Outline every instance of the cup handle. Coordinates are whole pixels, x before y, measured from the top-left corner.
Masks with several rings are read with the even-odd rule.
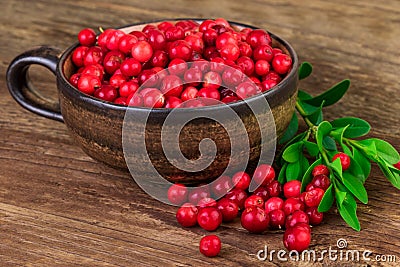
[[[6,76],[8,89],[13,98],[23,107],[28,110],[39,115],[58,121],[63,122],[63,118],[61,113],[60,106],[58,101],[52,101],[42,95],[36,90],[31,81],[28,74],[28,70],[31,65],[35,64],[43,66],[50,70],[56,76],[56,68],[62,51],[60,49],[47,46],[42,46],[25,52],[16,57],[9,65]]]

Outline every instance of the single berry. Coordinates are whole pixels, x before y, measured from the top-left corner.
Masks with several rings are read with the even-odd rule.
[[[191,227],[196,225],[197,223],[197,218],[198,210],[193,204],[189,203],[185,203],[178,209],[176,214],[176,218],[179,224],[184,227]]]
[[[246,208],[242,213],[241,218],[241,223],[242,227],[252,233],[261,233],[268,229],[269,222],[269,218],[267,213],[261,208],[256,206]]]
[[[304,203],[309,207],[314,207],[319,205],[322,199],[325,192],[323,189],[319,188],[316,188],[312,190],[306,192],[304,196]]]
[[[187,202],[188,196],[188,189],[185,185],[181,184],[174,184],[169,187],[167,195],[170,202],[175,205],[181,205],[186,202]]]
[[[146,41],[138,41],[138,42],[132,45],[132,49],[131,52],[132,58],[133,58],[142,63],[147,61],[151,58],[153,54],[153,50],[151,45]]]
[[[305,211],[309,219],[309,223],[312,225],[317,225],[321,224],[321,223],[323,219],[323,215],[325,215],[321,212],[318,212],[318,207],[316,206],[314,207],[307,207]]]
[[[290,251],[295,250],[295,251],[300,252],[308,248],[310,244],[311,240],[311,231],[308,225],[306,224],[299,224],[287,229],[286,230],[283,237],[283,242],[285,247]]]
[[[84,28],[86,29],[82,29],[78,34],[78,39],[81,45],[86,46],[92,46],[95,44],[96,40],[96,34],[94,30],[89,28]]]
[[[264,199],[263,201],[262,197],[255,195],[250,195],[245,201],[245,208],[253,206],[257,206],[261,208],[264,208]]]
[[[320,188],[326,191],[330,185],[330,180],[327,175],[321,174],[316,176],[315,176],[310,183],[315,188]],[[307,191],[309,191],[308,189]]]
[[[268,213],[274,210],[280,209],[283,210],[284,200],[278,197],[270,197],[265,203],[265,209],[266,213]]]
[[[272,180],[266,187],[266,188],[270,197],[277,197],[281,194],[282,190],[282,185],[276,180]]]
[[[203,185],[190,190],[188,197],[189,202],[195,205],[197,205],[200,200],[204,198],[209,198],[210,196],[210,191],[208,186],[207,185]]]
[[[260,196],[264,201],[264,202],[268,200],[269,199],[268,190],[267,191],[266,187],[261,186],[257,188],[253,193],[253,195]]]
[[[267,164],[260,164],[255,170],[253,174],[253,181],[262,186],[266,186],[272,182],[275,178],[275,171],[273,167]]]
[[[221,241],[218,236],[214,235],[209,235],[201,238],[200,242],[199,247],[200,252],[207,257],[213,257],[217,256],[220,252],[221,248]]]
[[[197,205],[199,209],[201,209],[207,207],[217,207],[217,203],[215,199],[207,197],[209,198],[204,198],[199,201]]]
[[[269,226],[274,229],[281,229],[285,224],[286,216],[283,210],[279,209],[275,209],[277,210],[273,210],[268,213],[269,217]]]
[[[244,204],[247,197],[247,195],[246,191],[237,188],[233,188],[232,190],[227,193],[225,197],[237,203],[237,204],[240,210],[244,208]]]
[[[215,230],[221,225],[222,221],[222,215],[220,211],[215,207],[206,207],[199,210],[197,217],[197,222],[201,228],[202,228],[208,231],[213,231]]]
[[[233,185],[232,186],[231,178],[228,176],[222,176],[210,184],[211,191],[213,194],[217,199],[221,197],[226,195],[228,191],[232,189]]]
[[[245,172],[241,171],[236,173],[235,173],[232,178],[232,182],[235,187],[240,189],[245,190],[249,187],[251,180],[250,176]]]
[[[350,157],[346,154],[342,152],[338,152],[340,153],[335,154],[332,159],[332,162],[339,158],[342,166],[342,170],[344,171],[348,169],[350,167],[351,161]]]
[[[312,172],[312,176],[314,177],[318,175],[324,175],[329,176],[329,170],[326,165],[320,164],[321,165],[317,165],[313,168]]]
[[[292,66],[292,60],[290,56],[285,54],[276,54],[273,59],[272,62],[273,69],[279,74],[284,74],[288,73]]]
[[[305,212],[300,210],[298,210],[291,214],[286,217],[286,222],[285,227],[287,228],[294,227],[296,224],[301,223],[309,224],[309,218]]]
[[[228,199],[226,198],[221,198],[217,203],[217,207],[220,212],[221,212],[223,221],[225,222],[229,222],[232,221],[238,216],[239,212],[239,208],[236,202]]]
[[[300,210],[304,211],[305,208],[303,202],[296,198],[289,198],[284,201],[283,209],[286,215],[292,214],[294,212],[298,210]]]
[[[299,197],[301,192],[301,182],[297,180],[293,180],[284,184],[283,189],[284,195],[286,198],[290,198]]]

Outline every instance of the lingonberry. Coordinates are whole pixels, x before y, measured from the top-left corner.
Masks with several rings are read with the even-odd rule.
[[[214,57],[210,62],[210,70],[216,72],[220,74],[225,70],[225,60],[219,57]]]
[[[215,58],[221,57],[221,56],[219,52],[215,46],[209,46],[204,48],[203,56],[205,59],[210,61]]]
[[[182,59],[178,58],[171,60],[168,66],[168,70],[171,75],[174,75],[181,76],[188,70],[188,66],[186,62]]]
[[[133,58],[127,58],[121,63],[120,67],[121,73],[129,77],[136,76],[141,72],[142,68],[140,62]]]
[[[84,64],[85,66],[97,64],[102,64],[104,56],[103,50],[100,47],[96,46],[91,46],[86,52],[84,58]]]
[[[279,209],[275,209],[277,210],[273,210],[268,213],[269,217],[269,226],[274,229],[281,229],[285,224],[286,216],[283,210]]]
[[[223,222],[228,222],[232,221],[238,216],[239,212],[239,208],[236,202],[228,199],[226,198],[221,198],[217,203],[217,209],[221,212],[222,216]]]
[[[109,85],[105,85],[103,84],[99,89],[95,90],[94,95],[94,97],[98,98],[102,100],[112,102],[116,99],[118,95],[117,91],[113,86]]]
[[[255,62],[255,68],[254,66],[255,72],[256,74],[262,76],[267,74],[270,70],[270,65],[267,60],[260,59]]]
[[[249,76],[253,75],[255,67],[254,64],[253,60],[246,56],[242,56],[238,58],[236,62],[239,67],[243,72],[245,74],[248,76]]]
[[[125,54],[130,54],[132,49],[133,44],[137,43],[138,42],[138,38],[135,36],[131,34],[126,34],[126,35],[121,37],[119,41],[118,47],[119,51],[123,52]]]
[[[89,95],[92,95],[95,91],[95,90],[101,86],[101,81],[98,76],[87,74],[82,74],[79,79],[78,82],[78,88],[80,91]]]
[[[312,182],[308,184],[305,189],[306,193],[308,191],[314,190],[312,189],[315,189],[315,187],[313,183]],[[302,194],[305,193],[304,191]]]
[[[99,46],[103,48],[107,48],[106,47],[108,40],[109,36],[113,33],[114,29],[107,29],[103,31],[98,37],[97,43],[98,45]]]
[[[152,66],[155,67],[159,67],[164,68],[168,63],[168,55],[165,51],[159,50],[158,50],[154,52],[150,60]]]
[[[216,40],[218,36],[218,34],[216,30],[211,28],[203,32],[203,34],[202,39],[205,45],[209,47],[211,46],[215,46]]]
[[[321,223],[323,219],[324,214],[322,212],[318,212],[318,207],[316,206],[314,207],[307,207],[305,211],[309,219],[309,223],[312,225],[317,225],[321,224]]]
[[[180,40],[184,38],[185,36],[185,34],[182,28],[180,27],[173,26],[168,28],[164,31],[165,35],[166,41],[171,42],[178,40]]]
[[[199,247],[200,252],[207,257],[213,257],[217,256],[220,252],[221,248],[221,241],[218,236],[214,235],[209,235],[201,238],[200,242]]]
[[[197,216],[197,222],[202,229],[209,231],[214,231],[221,225],[222,221],[222,215],[220,211],[215,207],[207,207],[200,209]]]
[[[288,181],[288,182],[284,184],[283,189],[284,195],[286,198],[290,198],[299,197],[301,192],[301,182],[297,180],[291,180],[293,181]]]
[[[294,212],[286,217],[286,221],[285,226],[287,228],[293,227],[297,224],[302,223],[309,224],[309,218],[305,212],[300,210],[298,210]]]
[[[190,85],[195,86],[199,85],[202,80],[203,73],[198,69],[196,68],[189,68],[184,74],[184,82]]]
[[[138,40],[139,41],[147,41],[147,39],[148,39],[146,34],[140,31],[139,31],[133,30],[135,31],[132,31],[128,34],[134,35]]]
[[[253,181],[257,183],[258,185],[265,186],[265,187],[272,182],[275,178],[275,171],[274,169],[271,165],[267,164],[260,164],[255,170],[252,177]]]
[[[107,53],[104,58],[103,64],[105,72],[111,75],[114,74],[115,71],[120,68],[121,62],[125,59],[125,55],[120,51],[118,50],[114,50]]]
[[[125,97],[119,97],[117,98],[112,102],[119,105],[127,106],[127,98]]]
[[[265,203],[265,211],[268,213],[274,210],[280,209],[281,210],[283,209],[284,201],[284,200],[278,197],[270,197]]]
[[[279,74],[284,74],[288,73],[292,66],[292,60],[290,56],[285,54],[277,54],[273,57],[272,64],[272,65],[275,71]]]
[[[196,225],[197,224],[197,220],[198,210],[193,204],[189,203],[185,203],[177,210],[176,214],[176,218],[179,224],[184,227],[192,227]]]
[[[174,24],[168,21],[164,21],[164,22],[159,23],[157,26],[158,29],[164,32],[166,30],[170,27],[173,27],[174,25]]]
[[[254,49],[259,46],[264,45],[270,45],[272,41],[270,36],[265,30],[261,29],[255,29],[248,33],[247,38],[247,43]]]
[[[268,191],[265,186],[261,186],[257,188],[253,193],[253,195],[255,195],[259,196],[265,201],[267,201],[269,198]]]
[[[69,82],[75,87],[78,87],[78,82],[81,75],[81,73],[76,73],[70,76],[72,77],[69,78]]]
[[[167,108],[175,108],[180,107],[183,102],[182,101],[180,98],[173,96],[167,96],[165,100],[165,104],[164,107]]]
[[[217,207],[217,202],[213,198],[207,197],[208,198],[204,198],[200,199],[200,200],[197,205],[199,209],[201,209],[207,207]]]
[[[320,203],[322,199],[325,192],[323,189],[319,188],[316,188],[312,190],[306,192],[304,196],[304,203],[307,205],[305,206],[311,207],[318,206]]]
[[[141,94],[137,93],[133,93],[127,97],[127,102],[128,106],[143,106],[143,96]]]
[[[270,79],[262,81],[261,85],[261,89],[263,93],[264,92],[267,91],[271,89],[276,85],[278,84],[278,82],[274,80],[268,80]]]
[[[208,186],[207,185],[203,185],[190,190],[188,197],[189,202],[194,204],[196,206],[201,199],[210,197],[210,190]]]
[[[258,93],[259,92],[258,88],[254,83],[247,81],[244,82],[239,84],[236,88],[236,94],[239,98],[244,99],[252,96]]]
[[[329,176],[323,175],[325,174],[320,174],[315,176],[310,183],[314,188],[320,188],[326,191],[330,185],[330,181],[328,177]],[[309,191],[311,190],[307,190],[305,191]]]
[[[187,86],[182,92],[180,97],[183,102],[196,98],[197,98],[198,94],[198,91],[196,87],[192,86]]]
[[[237,203],[240,210],[244,208],[244,204],[247,197],[247,195],[246,191],[243,190],[238,188],[233,188],[232,190],[227,193],[225,197]]]
[[[250,45],[244,42],[242,42],[238,44],[238,46],[240,51],[240,55],[242,56],[251,57],[253,53],[252,49]]]
[[[221,76],[219,73],[212,71],[208,71],[210,72],[205,73],[203,77],[203,88],[206,88],[217,89],[221,86],[222,80]]]
[[[74,64],[78,67],[80,67],[84,66],[84,61],[86,54],[89,49],[88,47],[84,46],[79,46],[73,51],[72,56],[72,60]]]
[[[86,29],[82,29],[78,34],[78,39],[81,45],[86,46],[92,46],[95,44],[96,40],[96,34],[94,30],[90,28],[84,28]]]
[[[233,186],[231,180],[232,179],[228,176],[221,176],[210,184],[211,191],[214,197],[219,198],[226,195],[226,194]]]
[[[161,50],[161,51],[165,50],[166,46],[166,41],[167,43],[166,37],[162,31],[155,29],[150,29],[146,34],[148,38],[148,42],[151,46],[153,50],[154,51]]]
[[[261,233],[268,229],[269,221],[269,217],[267,213],[261,208],[257,206],[250,206],[252,207],[248,207],[242,212],[241,219],[241,223],[242,227],[252,233]]]
[[[119,46],[119,42],[122,37],[125,36],[125,33],[120,30],[112,30],[107,36],[106,44],[106,48],[111,51],[116,50],[118,50]]]
[[[250,195],[245,201],[245,208],[253,206],[257,206],[261,208],[264,208],[264,201],[262,197],[255,195]]]
[[[179,206],[188,201],[188,189],[185,185],[181,184],[174,184],[169,187],[167,194],[168,199],[172,204],[177,205]]]
[[[109,84],[115,87],[115,88],[119,88],[123,83],[127,81],[127,77],[125,75],[121,74],[115,72],[110,78],[109,80]]]
[[[271,62],[274,57],[272,49],[272,47],[266,44],[265,45],[261,45],[256,47],[253,51],[253,58],[255,61],[262,60],[266,60],[267,62]]]
[[[270,70],[266,75],[262,77],[264,81],[265,80],[272,80],[277,82],[278,84],[282,79],[282,78],[279,74],[272,70]]]
[[[144,85],[144,83],[146,87],[157,87],[160,81],[159,76],[155,70],[153,69],[144,69],[146,70],[142,70],[142,71],[138,76],[138,81],[140,85]]]
[[[232,182],[235,187],[246,191],[249,186],[251,181],[250,175],[245,172],[241,171],[239,171],[232,176]]]
[[[94,64],[96,65],[90,65],[83,67],[82,72],[81,70],[81,75],[86,74],[97,76],[100,80],[103,80],[104,74],[104,70],[103,66],[99,64]]]
[[[225,45],[230,44],[237,44],[237,40],[233,37],[232,33],[228,32],[224,32],[218,36],[216,40],[215,45],[218,50],[221,50]]]
[[[188,43],[192,49],[192,50],[201,54],[203,53],[204,49],[204,42],[202,38],[198,36],[194,35],[189,35],[185,37],[185,41],[188,42]]]
[[[178,40],[171,43],[168,48],[168,52],[170,59],[180,58],[188,62],[192,54],[192,48],[191,48],[189,43],[183,40]]]
[[[330,172],[329,171],[329,170],[326,165],[320,164],[321,165],[317,165],[313,168],[312,172],[312,176],[314,177],[318,175],[324,175],[328,176]]]
[[[138,41],[138,42],[133,44],[132,47],[131,53],[132,57],[133,58],[142,63],[147,61],[152,57],[153,51],[152,46],[146,41]]]
[[[236,44],[228,43],[224,45],[219,51],[221,58],[225,60],[230,60],[235,61],[239,58],[240,54],[240,52],[239,48]]]
[[[285,234],[284,232],[283,241],[284,245],[287,249],[291,251],[294,250],[298,252],[300,252],[308,248],[310,244],[311,240],[311,230],[310,230],[308,225],[306,224],[298,224],[293,227],[286,229]]]
[[[220,94],[218,90],[213,88],[201,88],[198,92],[198,96],[200,97],[213,99],[218,100],[220,100]]]
[[[160,108],[164,106],[165,101],[165,97],[162,92],[155,88],[150,88],[153,90],[148,90],[147,92],[142,94],[143,96],[143,104],[145,107],[156,108]]]
[[[342,170],[344,171],[348,169],[350,167],[351,161],[350,157],[346,154],[342,152],[338,152],[340,153],[335,154],[332,159],[332,162],[336,160],[338,157],[340,160],[340,162],[342,166]]]
[[[300,210],[304,211],[305,208],[303,202],[296,198],[289,198],[285,200],[283,205],[283,209],[286,215],[292,214],[294,212],[298,210]]]
[[[178,76],[174,75],[168,75],[162,80],[160,89],[162,93],[166,96],[172,96],[179,97],[183,89],[183,81]]]
[[[236,93],[228,88],[224,87],[221,87],[219,88],[220,92],[221,98],[224,98],[230,96],[236,96]]]
[[[267,183],[266,188],[270,197],[276,197],[280,196],[280,195],[282,191],[282,186],[278,181],[274,180],[273,180],[268,184]]]

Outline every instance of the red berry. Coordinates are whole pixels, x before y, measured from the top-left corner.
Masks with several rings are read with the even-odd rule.
[[[292,60],[290,56],[285,54],[276,54],[273,59],[272,62],[273,69],[279,74],[284,74],[288,73],[292,66]]]
[[[318,207],[314,206],[316,207],[307,207],[305,211],[309,219],[309,223],[312,225],[317,225],[321,224],[321,223],[323,219],[323,214],[322,212],[318,212]]]
[[[278,181],[274,180],[273,180],[266,186],[268,193],[270,197],[277,197],[281,194],[282,190],[282,186]]]
[[[198,91],[196,87],[191,86],[187,86],[183,91],[180,96],[182,101],[187,101],[191,99],[197,98],[198,94]]]
[[[262,197],[255,195],[250,195],[245,201],[245,208],[253,206],[257,206],[261,208],[264,208],[264,199],[263,201]]]
[[[79,86],[78,85],[78,82],[81,75],[80,73],[76,73],[70,76],[72,77],[69,78],[69,82],[75,87]]]
[[[261,186],[257,188],[253,193],[253,195],[255,195],[259,196],[265,201],[267,201],[269,199],[268,190],[267,191],[266,187]]]
[[[236,88],[236,94],[239,98],[244,99],[252,96],[258,93],[259,92],[258,87],[253,83],[249,82],[245,81],[247,82],[240,83]]]
[[[317,206],[319,205],[322,199],[325,192],[323,189],[319,188],[316,188],[312,190],[306,192],[304,196],[304,202],[308,207],[312,207]]]
[[[261,233],[268,229],[269,221],[269,217],[265,211],[261,208],[257,206],[251,206],[253,207],[249,207],[244,210],[241,216],[241,223],[242,227],[252,233]]]
[[[198,203],[201,199],[210,197],[210,193],[209,188],[207,185],[202,185],[204,186],[197,187],[193,189],[189,192],[188,198],[189,202],[194,204],[195,205],[199,204]]]
[[[168,53],[171,60],[172,59],[179,58],[185,60],[185,61],[189,61],[192,54],[192,49],[189,44],[189,43],[183,40],[178,40],[176,41],[175,41],[169,45]]]
[[[73,51],[72,58],[73,63],[78,67],[84,66],[84,61],[87,51],[88,53],[89,48],[85,46],[79,46]]]
[[[206,73],[205,72],[203,79],[203,88],[208,88],[217,89],[221,86],[222,80],[221,76],[218,72],[210,71]]]
[[[266,186],[272,182],[270,181],[273,181],[275,177],[275,172],[273,167],[267,164],[260,164],[255,170],[253,176],[253,181],[262,186]]]
[[[203,73],[199,69],[195,68],[189,68],[184,74],[184,80],[187,84],[195,86],[199,85],[202,80]]]
[[[315,176],[310,183],[314,188],[320,188],[326,191],[330,185],[330,180],[327,175],[321,174],[316,176]],[[311,190],[307,190],[305,191],[309,191]]]
[[[243,81],[244,75],[242,71],[231,67],[229,68],[225,68],[224,72],[222,74],[222,79],[227,88],[232,87],[233,87],[237,85]]]
[[[92,46],[86,51],[84,59],[84,64],[85,66],[97,64],[102,64],[104,56],[104,52],[103,51],[100,47],[96,46]]]
[[[153,51],[153,50],[150,44],[146,41],[138,41],[138,42],[132,45],[132,49],[131,53],[132,57],[133,58],[142,63],[147,61],[152,57]]]
[[[268,33],[265,30],[261,29],[256,29],[249,32],[249,34],[247,36],[247,42],[253,49],[259,46],[264,45],[270,45],[272,40]]]
[[[235,61],[239,58],[240,54],[240,52],[239,47],[235,44],[230,43],[226,44],[219,50],[221,58],[225,60],[230,60]]]
[[[238,188],[235,188],[233,189],[227,193],[225,197],[237,203],[237,204],[240,210],[244,208],[244,204],[247,197],[247,195],[246,191],[243,190]]]
[[[236,173],[235,173],[232,178],[232,182],[235,187],[240,189],[245,190],[249,187],[251,180],[250,176],[245,172],[241,171]]]
[[[116,99],[118,95],[117,91],[113,86],[109,85],[102,85],[101,87],[94,92],[94,96],[102,100],[112,102]]]
[[[185,203],[178,209],[176,214],[176,218],[179,224],[184,227],[191,227],[196,225],[197,223],[197,218],[198,210],[193,204],[189,203]]]
[[[265,204],[265,210],[268,214],[269,213],[274,210],[280,209],[281,211],[283,208],[284,203],[283,199],[282,199],[278,197],[272,197],[266,201]]]
[[[236,62],[239,67],[240,67],[244,74],[245,74],[248,76],[249,76],[253,75],[255,68],[255,66],[253,60],[246,56],[240,56]]]
[[[137,93],[133,93],[127,97],[127,102],[128,106],[143,106],[143,98],[141,94]]]
[[[173,26],[168,28],[165,31],[165,37],[168,42],[172,42],[174,41],[183,39],[185,36],[183,29],[180,27]]]
[[[232,221],[238,216],[239,212],[239,208],[236,202],[228,199],[226,198],[221,198],[217,203],[217,207],[220,212],[221,212],[222,216],[224,222],[228,222]]]
[[[241,57],[242,56],[251,57],[253,53],[251,46],[248,43],[242,42],[238,44],[239,48]]]
[[[154,52],[150,60],[151,65],[154,67],[159,67],[163,68],[168,64],[169,58],[168,60],[168,55],[165,51],[159,50],[158,50]]]
[[[213,257],[217,256],[220,252],[221,248],[221,242],[218,236],[214,235],[207,235],[209,236],[204,236],[200,241],[199,249],[201,253],[207,257]]]
[[[126,35],[121,37],[119,40],[118,49],[125,54],[130,54],[132,49],[133,44],[137,43],[138,42],[138,38],[135,36],[131,34],[126,34]]]
[[[255,68],[254,66],[255,72],[256,74],[262,76],[266,75],[270,70],[270,65],[267,60],[260,59],[255,62]]]
[[[225,45],[230,44],[237,44],[237,41],[230,32],[225,32],[221,34],[217,37],[215,44],[218,50],[222,49]]]
[[[207,207],[217,207],[217,203],[216,200],[213,199],[209,197],[207,198],[203,198],[199,201],[197,205],[199,208],[200,209]]]
[[[171,75],[173,75],[182,76],[188,69],[187,63],[182,59],[178,58],[176,58],[171,60],[168,66],[168,70]]]
[[[200,97],[213,99],[220,100],[220,94],[218,90],[213,88],[203,88],[198,91],[198,96]]]
[[[101,81],[97,76],[88,74],[85,74],[81,75],[78,81],[78,86],[77,86],[80,91],[89,95],[92,95],[95,91],[95,90],[101,86]]]
[[[268,62],[271,62],[274,57],[272,49],[272,47],[267,44],[263,45],[261,45],[256,47],[253,52],[253,59],[256,61],[260,60],[264,60]]]
[[[227,192],[232,189],[233,185],[232,186],[231,178],[228,176],[222,176],[210,184],[211,190],[213,194],[217,199],[225,195],[226,195]]]
[[[332,162],[339,158],[342,166],[342,170],[344,171],[348,169],[350,166],[351,162],[350,157],[346,154],[342,152],[338,152],[340,153],[335,154],[332,159]]]
[[[294,250],[300,252],[308,248],[310,244],[311,240],[311,231],[308,225],[306,224],[299,224],[286,230],[283,237],[283,242],[285,247],[289,250]]]
[[[159,108],[163,107],[165,102],[165,98],[161,91],[155,88],[150,88],[153,90],[149,90],[142,94],[143,98],[143,105],[146,107],[155,108]]]
[[[285,183],[283,187],[284,195],[286,198],[290,198],[299,197],[301,192],[301,182],[297,180],[293,180],[286,183]]]
[[[267,79],[269,80],[264,80],[261,84],[261,88],[262,92],[263,92],[267,91],[271,89],[279,83],[275,80],[271,80]]]
[[[185,185],[181,184],[174,184],[169,187],[167,195],[170,202],[175,205],[181,205],[184,203],[188,201],[188,189]]]
[[[303,202],[296,198],[289,198],[284,201],[283,209],[286,215],[292,214],[294,212],[298,210],[300,210],[304,211],[304,207],[305,209]]]
[[[193,35],[189,35],[185,37],[185,41],[189,44],[193,51],[200,53],[203,53],[204,47],[205,46],[203,41],[201,37],[199,36]]]
[[[293,213],[287,216],[286,218],[286,222],[285,227],[287,228],[294,227],[296,224],[301,223],[309,224],[309,219],[307,215],[304,211],[298,210]]]
[[[314,177],[318,175],[324,175],[329,176],[329,170],[326,165],[321,164],[320,165],[316,165],[313,169],[312,172],[312,176]]]
[[[177,97],[173,96],[167,96],[165,100],[165,106],[163,107],[168,108],[174,108],[181,107],[182,102],[183,103],[181,99]]]
[[[119,97],[115,99],[113,103],[121,105],[127,106],[127,98],[125,97]]]
[[[279,209],[275,209],[277,210],[273,210],[268,213],[269,217],[269,226],[274,229],[281,229],[285,224],[286,216],[283,210]]]
[[[392,165],[394,166],[394,167],[400,170],[400,160],[398,163]]]
[[[161,85],[161,92],[166,96],[172,96],[179,97],[183,89],[183,82],[178,76],[174,75],[168,75],[162,80]]]
[[[220,211],[215,207],[206,207],[201,209],[198,213],[197,217],[197,221],[200,227],[208,231],[214,231],[221,225],[222,221],[222,215]]]
[[[165,50],[166,46],[166,38],[163,32],[160,31],[155,29],[151,29],[153,30],[149,30],[146,34],[148,38],[148,42],[151,46],[153,50],[153,51],[162,50],[160,51]]]
[[[96,34],[94,30],[89,28],[84,28],[86,29],[82,29],[78,34],[78,39],[81,45],[86,46],[92,46],[95,44],[96,40]]]
[[[119,88],[119,92],[120,96],[124,97],[128,97],[128,96],[137,92],[139,88],[139,84],[136,82],[132,80],[130,80],[122,83]]]

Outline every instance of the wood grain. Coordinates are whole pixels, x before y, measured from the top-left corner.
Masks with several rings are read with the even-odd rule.
[[[16,55],[37,45],[48,44],[64,49],[75,41],[77,32],[84,27],[115,27],[141,21],[165,18],[190,17],[220,17],[265,28],[285,38],[296,48],[301,61],[310,61],[314,66],[314,74],[299,85],[314,95],[344,78],[350,78],[353,84],[346,97],[338,104],[325,110],[327,119],[343,116],[358,116],[369,121],[373,128],[370,135],[388,140],[400,150],[399,128],[400,100],[398,74],[400,70],[400,2],[395,0],[375,1],[321,1],[251,1],[162,1],[129,1],[73,0],[55,1],[46,0],[28,1],[1,1],[2,11],[0,18],[0,108],[0,266],[253,266],[309,266],[308,262],[259,262],[254,254],[266,245],[277,250],[282,248],[282,231],[270,232],[264,235],[248,235],[240,226],[239,221],[222,226],[217,232],[223,243],[222,255],[211,259],[203,257],[198,251],[199,238],[207,233],[198,228],[182,230],[174,220],[175,208],[160,203],[146,195],[133,181],[128,174],[107,167],[86,156],[74,143],[64,125],[39,117],[24,110],[16,104],[7,91],[4,74],[9,63]],[[366,184],[370,200],[368,205],[359,205],[358,213],[362,228],[361,232],[351,231],[333,210],[326,217],[322,226],[313,228],[311,248],[321,250],[336,246],[337,238],[346,238],[349,249],[370,250],[377,254],[394,254],[400,263],[400,236],[399,191],[390,186],[377,167],[373,166],[372,173]],[[36,84],[45,93],[55,97],[55,80],[49,72],[38,67],[31,71]],[[396,266],[396,263],[362,262],[325,262],[314,265],[349,265]]]

